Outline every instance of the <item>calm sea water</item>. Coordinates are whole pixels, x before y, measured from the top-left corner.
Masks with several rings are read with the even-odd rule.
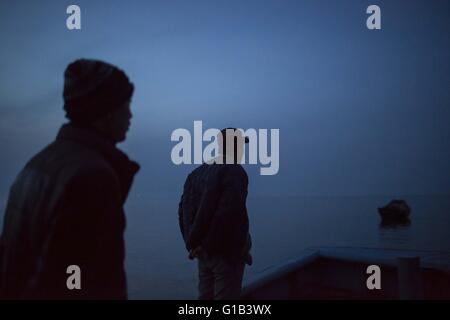
[[[247,268],[244,281],[250,279],[267,268],[281,263],[300,254],[305,249],[312,246],[342,246],[450,251],[450,196],[413,196],[404,198],[412,208],[411,223],[408,227],[381,228],[377,208],[390,201],[392,197],[279,197],[249,198],[247,203],[249,212],[253,242],[253,250],[254,264]],[[178,226],[177,213],[178,198],[167,198],[156,200],[131,197],[127,204],[128,224],[126,234],[127,259],[126,264],[128,279],[129,295],[131,299],[183,299],[196,298],[197,275],[195,262],[188,260]]]

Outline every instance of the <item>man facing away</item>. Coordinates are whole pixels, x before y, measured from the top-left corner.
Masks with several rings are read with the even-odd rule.
[[[17,177],[10,190],[0,242],[0,298],[9,299],[127,299],[126,277],[124,269],[124,239],[125,217],[123,207],[134,176],[140,167],[116,147],[116,143],[124,141],[131,120],[130,103],[134,87],[124,72],[112,65],[101,61],[80,59],[68,65],[64,75],[64,107],[69,123],[62,126],[54,141],[30,160]],[[70,286],[69,278],[72,272],[68,267],[74,265],[80,268],[79,288]]]
[[[247,138],[243,137],[240,131],[233,128],[222,129],[217,138],[219,149],[219,156],[209,163],[205,163],[189,174],[184,185],[183,193],[179,206],[179,221],[181,232],[191,259],[198,258],[199,286],[199,299],[203,300],[210,299],[227,300],[240,298],[245,263],[251,265],[252,259],[250,254],[251,242],[246,204],[248,177],[244,169],[240,164],[242,159],[244,142],[248,142]]]

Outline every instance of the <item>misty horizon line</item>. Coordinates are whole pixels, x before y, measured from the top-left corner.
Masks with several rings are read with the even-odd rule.
[[[347,198],[370,197],[385,197],[396,198],[419,197],[450,197],[450,192],[446,193],[409,193],[387,194],[378,193],[356,194],[308,194],[304,193],[292,194],[269,194],[258,192],[251,194],[249,192],[248,198],[256,198],[267,197],[280,198],[287,197],[310,198]],[[167,197],[180,196],[179,192],[167,193],[156,194],[150,190],[149,192],[153,195],[147,199],[157,199],[163,197]],[[131,192],[130,195],[131,198],[141,198],[146,196],[142,192],[136,193]]]

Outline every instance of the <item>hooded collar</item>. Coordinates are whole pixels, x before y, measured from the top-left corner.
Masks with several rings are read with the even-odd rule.
[[[84,145],[99,152],[103,157],[112,167],[118,176],[124,200],[127,196],[135,174],[139,171],[140,167],[138,163],[129,159],[125,153],[119,149],[109,140],[99,134],[91,128],[78,126],[68,122],[61,127],[57,135],[56,140],[70,140]]]
[[[235,163],[234,158],[227,154],[223,155],[224,154],[219,154],[218,156],[208,161],[205,162],[210,165],[213,164],[237,164],[242,165],[242,160]]]

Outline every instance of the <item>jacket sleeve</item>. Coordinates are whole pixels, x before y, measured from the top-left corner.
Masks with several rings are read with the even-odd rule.
[[[222,179],[222,186],[220,196],[206,235],[203,241],[202,245],[206,252],[229,252],[235,250],[240,250],[247,240],[248,234],[248,220],[246,206],[246,202],[248,183],[248,178],[242,167],[238,166],[229,166]]]
[[[183,198],[184,194],[182,194],[182,195],[179,202],[178,209],[178,219],[180,231],[182,235],[184,240],[186,241],[186,238],[184,230],[183,221]]]
[[[3,276],[3,272],[2,267],[3,263],[2,262],[4,258],[3,257],[3,233],[1,233],[0,236],[0,300],[4,299],[3,298],[3,280],[2,282]]]
[[[110,170],[100,169],[87,170],[74,178],[68,185],[58,211],[47,253],[48,262],[60,269],[55,271],[62,279],[55,275],[56,285],[61,286],[67,294],[67,298],[83,298],[110,299],[123,298],[127,291],[123,292],[125,278],[121,279],[121,267],[124,258],[123,237],[123,231],[125,223],[119,184],[115,175]],[[66,290],[66,280],[69,275],[65,273],[68,265],[78,265],[81,270],[81,290]]]
[[[188,250],[193,249],[201,245],[203,240],[207,233],[211,221],[218,204],[218,200],[220,196],[220,178],[215,175],[211,175],[205,184],[201,194],[199,197],[198,207],[194,208],[195,212],[195,218],[190,228],[186,245]]]
[[[191,174],[189,174],[184,184],[183,188],[183,192],[180,199],[178,207],[178,219],[180,231],[182,235],[187,250],[190,251],[187,245],[188,241],[190,226],[190,216],[192,216],[194,208],[191,208],[193,204],[189,202],[192,185],[192,181]]]

